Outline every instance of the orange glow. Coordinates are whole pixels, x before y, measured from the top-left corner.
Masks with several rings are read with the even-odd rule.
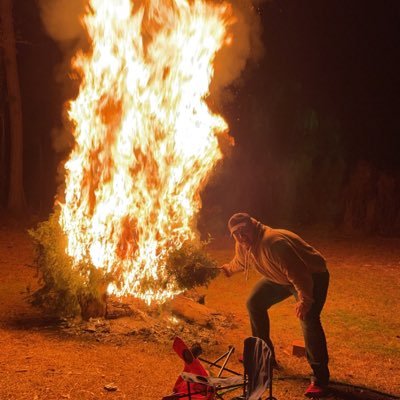
[[[216,52],[231,39],[226,35],[231,12],[227,4],[180,0],[148,1],[135,5],[129,0],[91,0],[83,21],[91,45],[90,52],[77,54],[73,61],[73,68],[81,78],[80,94],[69,105],[69,116],[74,125],[75,146],[66,163],[65,201],[61,206],[60,223],[68,239],[67,253],[73,258],[75,265],[88,263],[113,275],[116,281],[108,287],[108,291],[119,296],[129,294],[147,301],[163,301],[177,294],[178,290],[175,281],[165,282],[165,261],[170,250],[180,247],[184,241],[196,239],[195,223],[201,204],[199,193],[215,165],[222,157],[217,136],[227,131],[227,125],[221,117],[212,113],[205,102],[213,74],[213,62]]]

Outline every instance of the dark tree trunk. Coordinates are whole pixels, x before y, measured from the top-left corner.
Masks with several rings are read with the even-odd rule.
[[[9,210],[15,213],[22,213],[26,208],[25,198],[23,184],[23,136],[22,113],[16,51],[16,46],[13,22],[12,5],[12,0],[0,0],[0,18],[3,41],[2,45],[3,49],[4,65],[7,87],[9,109],[10,129],[10,162],[9,189],[7,206]]]
[[[6,107],[5,103],[6,95],[5,82],[5,78],[3,60],[3,52],[0,46],[0,210],[6,203],[6,198],[5,196],[7,188],[7,172],[8,166],[7,158],[6,153],[7,155],[6,122]]]
[[[6,134],[5,123],[5,114],[4,109],[5,108],[1,107],[0,112],[0,210],[6,203],[6,196],[5,196],[7,189],[7,158],[6,154],[7,154],[6,150],[7,146]]]

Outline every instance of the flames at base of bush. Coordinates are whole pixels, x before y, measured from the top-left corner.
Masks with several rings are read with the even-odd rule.
[[[34,241],[36,256],[36,261],[39,271],[39,280],[42,287],[33,294],[32,299],[33,304],[41,307],[58,316],[81,316],[85,319],[104,316],[106,311],[106,293],[108,285],[115,282],[115,277],[102,271],[87,263],[74,264],[72,258],[65,253],[66,238],[58,222],[58,211],[51,214],[48,220],[40,223],[37,228],[28,231]],[[176,280],[182,291],[208,284],[217,274],[216,263],[205,253],[204,243],[185,242],[181,248],[171,251],[167,260],[167,266],[168,278]],[[166,282],[149,282],[149,285],[162,285]]]

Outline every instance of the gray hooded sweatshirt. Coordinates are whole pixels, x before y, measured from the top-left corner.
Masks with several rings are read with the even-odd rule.
[[[248,251],[245,246],[236,242],[235,252],[235,256],[229,263],[229,272],[234,273],[240,271],[244,271],[247,273],[249,267],[253,266],[259,273],[272,282],[282,285],[293,285],[298,295],[299,300],[308,310],[313,301],[313,283],[312,274],[325,272],[327,269],[325,260],[321,254],[296,234],[290,231],[281,229],[274,229],[262,224],[254,219],[251,220],[256,227],[256,238],[254,243]]]

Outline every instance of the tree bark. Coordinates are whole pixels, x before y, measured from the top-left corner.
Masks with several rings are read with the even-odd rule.
[[[26,210],[26,205],[23,184],[23,133],[22,112],[20,90],[17,60],[12,8],[12,0],[0,0],[0,19],[3,37],[2,43],[4,59],[4,63],[7,86],[10,124],[10,165],[9,186],[8,201],[7,206],[10,211],[19,214]]]
[[[4,69],[1,46],[0,48],[0,110],[0,211],[6,203],[6,199],[5,195],[7,190],[7,172],[8,166],[6,154],[7,143],[6,136],[6,128],[5,117],[6,111],[5,100],[6,96],[5,81]]]

